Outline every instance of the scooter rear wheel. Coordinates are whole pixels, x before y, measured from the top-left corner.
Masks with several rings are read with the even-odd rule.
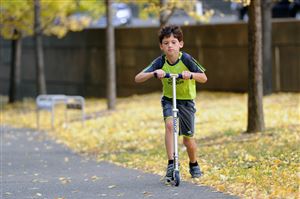
[[[174,176],[175,180],[174,178],[175,186],[179,186],[180,182],[180,178],[179,171],[175,171]]]

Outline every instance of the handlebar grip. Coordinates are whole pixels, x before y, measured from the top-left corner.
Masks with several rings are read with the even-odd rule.
[[[178,76],[175,78],[183,79],[183,78],[182,74],[174,74],[166,73],[164,77],[165,78],[169,78],[174,75]]]

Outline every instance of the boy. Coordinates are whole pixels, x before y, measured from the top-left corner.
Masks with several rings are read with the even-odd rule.
[[[196,158],[197,157],[196,152],[197,146],[193,137],[194,133],[194,115],[196,111],[194,101],[196,94],[196,88],[195,81],[201,83],[206,83],[207,78],[204,72],[206,70],[188,54],[179,50],[183,47],[183,34],[179,26],[169,25],[171,26],[166,26],[160,29],[159,34],[160,49],[163,51],[163,54],[157,58],[147,67],[143,71],[136,75],[135,80],[138,83],[143,82],[153,77],[160,79],[162,81],[163,89],[163,96],[161,100],[165,125],[165,143],[168,159],[168,163],[166,175],[166,179],[170,179],[174,168],[173,163],[173,132],[172,109],[172,80],[164,78],[165,74],[168,73],[182,74],[182,79],[176,79],[177,100],[179,123],[179,135],[183,135],[183,142],[186,147],[190,162],[189,165],[192,178],[198,178],[202,174]]]

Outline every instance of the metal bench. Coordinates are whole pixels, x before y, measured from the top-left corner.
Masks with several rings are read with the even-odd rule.
[[[85,115],[85,101],[83,97],[79,96],[66,96],[66,109],[74,109],[81,110],[81,119],[82,125],[84,125]],[[68,121],[68,115],[66,111],[66,121]]]
[[[83,97],[79,96],[56,95],[39,95],[36,99],[36,103],[37,109],[36,107],[37,117],[36,119],[37,125],[38,130],[40,126],[40,112],[41,110],[45,110],[51,112],[51,124],[52,130],[54,127],[54,119],[55,115],[54,114],[54,110],[55,106],[59,104],[63,104],[65,108],[64,111],[65,122],[67,122],[67,116],[68,118],[67,109],[77,109],[81,110],[82,116],[82,125],[84,125],[84,120],[85,116],[84,112],[85,106],[85,101]]]

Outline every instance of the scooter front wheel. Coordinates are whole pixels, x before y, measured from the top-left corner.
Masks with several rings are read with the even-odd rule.
[[[175,171],[174,174],[174,180],[175,186],[179,186],[180,182],[180,178],[179,171]]]

